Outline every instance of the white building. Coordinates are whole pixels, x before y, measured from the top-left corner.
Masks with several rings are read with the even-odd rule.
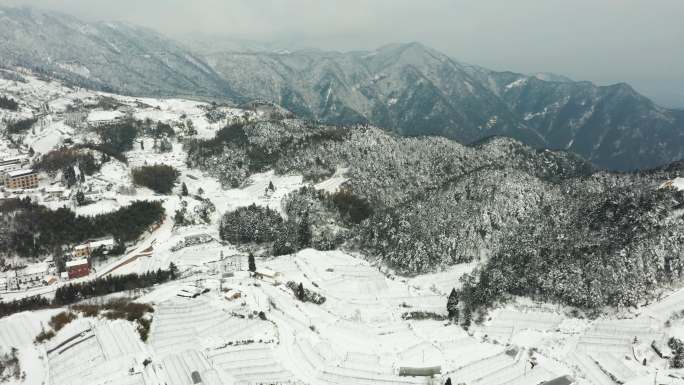
[[[278,272],[269,269],[263,268],[258,268],[255,273],[255,277],[267,282],[274,284],[279,284],[282,276],[282,274]]]
[[[106,253],[112,250],[115,245],[115,241],[113,237],[99,238],[101,239],[90,240],[83,244],[75,246],[73,254],[77,257],[89,257],[92,252],[102,247]]]

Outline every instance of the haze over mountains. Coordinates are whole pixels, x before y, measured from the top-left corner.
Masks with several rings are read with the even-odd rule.
[[[588,82],[575,82],[561,76],[531,76],[508,72],[498,72],[459,62],[448,56],[417,43],[387,45],[376,50],[341,53],[309,50],[293,52],[244,52],[225,47],[226,51],[211,49],[212,43],[184,46],[149,30],[121,23],[85,23],[65,15],[26,9],[3,8],[0,17],[0,55],[3,65],[16,65],[48,71],[59,77],[85,86],[133,95],[190,97],[238,103],[259,99],[275,102],[303,118],[315,119],[332,124],[370,123],[407,136],[440,135],[469,144],[494,135],[510,136],[538,148],[566,149],[581,155],[600,167],[618,170],[653,167],[682,158],[684,112],[660,107],[625,84],[600,87]]]

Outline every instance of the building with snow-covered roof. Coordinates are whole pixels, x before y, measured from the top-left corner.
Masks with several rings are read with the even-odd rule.
[[[5,183],[8,189],[28,189],[37,188],[39,180],[38,173],[31,169],[23,169],[11,171],[6,173]]]
[[[13,157],[0,159],[0,184],[5,184],[8,173],[22,169],[28,162],[28,159],[24,156],[17,156]]]
[[[87,258],[81,258],[83,259],[72,260],[66,262],[66,267],[69,279],[73,279],[82,277],[87,276],[90,272],[90,264]]]
[[[115,245],[115,241],[113,237],[105,237],[97,239],[90,240],[82,244],[78,245],[74,247],[73,253],[75,257],[89,257],[92,253],[94,251],[101,248],[104,250],[105,254],[113,249]]]
[[[51,269],[50,265],[46,262],[41,262],[39,263],[30,264],[23,268],[12,271],[10,274],[6,275],[7,279],[6,284],[7,290],[14,289],[35,287],[44,285],[44,277],[50,273]]]
[[[255,277],[256,277],[270,283],[276,284],[280,283],[280,278],[281,280],[282,274],[278,272],[265,268],[258,268],[255,273]]]
[[[53,186],[45,189],[45,193],[49,198],[54,199],[67,199],[69,198],[71,194],[71,190],[60,186]]]

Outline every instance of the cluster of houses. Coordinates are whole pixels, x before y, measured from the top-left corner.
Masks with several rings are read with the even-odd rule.
[[[87,276],[91,273],[91,266],[90,257],[94,251],[99,250],[106,252],[111,251],[115,246],[115,242],[112,236],[100,239],[90,240],[82,244],[75,246],[72,251],[67,257],[65,264],[65,269],[61,274],[57,275],[57,267],[53,258],[51,256],[42,262],[31,264],[23,268],[0,273],[0,291],[8,291],[23,290],[35,287],[54,284],[60,280],[65,281]]]
[[[0,159],[0,184],[9,189],[32,189],[38,187],[39,178],[37,172],[27,167],[29,163],[28,157],[22,155]]]

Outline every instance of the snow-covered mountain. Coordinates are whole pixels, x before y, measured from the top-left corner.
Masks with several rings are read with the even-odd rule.
[[[0,7],[0,64],[7,66],[17,65],[44,72],[82,86],[134,95],[187,96],[221,99],[237,98],[229,85],[200,59],[170,40],[153,31],[125,23],[102,22],[86,23],[67,15],[28,8]]]
[[[205,55],[206,61],[242,94],[274,101],[302,116],[314,118],[330,123],[368,122],[404,135],[439,135],[469,143],[494,135],[510,136],[538,148],[566,149],[578,153],[601,167],[621,170],[656,166],[684,157],[684,123],[682,112],[661,108],[625,84],[601,87],[588,82],[575,82],[562,76],[546,74],[526,75],[508,72],[499,72],[461,63],[441,53],[417,43],[386,46],[374,51],[345,53],[314,51],[299,51],[287,54],[243,52],[212,53]]]
[[[316,50],[276,51],[262,45],[210,41],[194,38],[180,44],[149,30],[121,23],[85,23],[68,16],[24,8],[1,8],[0,17],[0,63],[6,66],[17,65],[42,71],[80,85],[132,95],[188,97],[231,101],[237,104],[256,99],[278,103],[300,117],[332,124],[368,123],[408,136],[439,135],[468,144],[495,135],[510,136],[536,148],[566,149],[581,155],[599,167],[620,170],[655,167],[682,158],[684,145],[684,112],[662,108],[624,84],[597,86],[589,82],[577,82],[562,76],[545,73],[529,75],[495,71],[459,62],[444,54],[417,43],[388,45],[372,51],[334,52]]]

